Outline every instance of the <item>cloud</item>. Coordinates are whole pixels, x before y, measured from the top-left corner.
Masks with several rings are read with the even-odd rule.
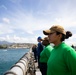
[[[25,32],[27,32],[33,34],[33,31],[38,30],[43,30],[43,29],[51,27],[53,24],[59,24],[65,27],[66,28],[67,28],[69,24],[69,27],[71,27],[75,25],[76,24],[75,19],[75,15],[73,15],[74,14],[69,12],[70,10],[68,7],[72,4],[68,3],[68,5],[66,1],[65,6],[67,8],[64,8],[64,3],[59,5],[60,6],[55,5],[60,8],[57,8],[58,10],[56,13],[53,8],[51,9],[49,9],[53,6],[52,5],[51,6],[49,2],[48,6],[46,2],[46,7],[44,11],[42,10],[43,11],[39,10],[38,10],[35,12],[31,11],[33,12],[29,12],[25,10],[25,11],[24,13],[24,9],[18,10],[18,8],[16,13],[15,11],[15,15],[13,12],[11,12],[12,16],[10,15],[8,15],[12,17],[11,18],[12,24],[11,25],[13,29],[20,29],[24,31]],[[10,23],[10,20],[9,19],[5,19],[3,20],[7,23]],[[18,0],[14,0],[15,2]],[[71,13],[72,15],[72,16],[70,15]],[[75,11],[76,12],[75,10],[72,11]],[[33,11],[33,8],[32,9]],[[29,30],[31,31],[28,31]]]
[[[3,18],[3,20],[2,18],[3,22],[8,23],[9,25],[10,21],[8,18]]]
[[[47,0],[43,1],[43,0],[38,1],[36,5],[35,2],[33,5],[32,1],[33,2],[32,0],[31,3],[30,2],[26,2],[29,3],[32,5],[28,5],[24,3],[23,4],[22,6],[20,2],[24,0],[9,0],[13,3],[17,5],[19,3],[18,7],[12,9],[15,10],[13,11],[11,10],[7,12],[7,17],[5,16],[6,14],[3,14],[3,18],[1,23],[0,24],[0,30],[1,28],[0,33],[3,34],[7,34],[7,36],[10,32],[11,34],[4,39],[6,39],[10,40],[11,42],[11,40],[15,42],[25,42],[23,41],[31,42],[35,41],[35,42],[37,41],[33,40],[37,38],[34,36],[31,37],[33,38],[28,38],[28,35],[26,38],[26,34],[24,37],[19,37],[17,34],[18,30],[19,31],[23,34],[26,33],[28,33],[29,37],[31,33],[33,35],[35,34],[37,36],[42,34],[38,33],[36,34],[33,32],[37,31],[39,32],[45,29],[49,29],[52,25],[57,24],[61,25],[67,30],[72,30],[75,34],[76,30],[75,28],[76,28],[75,24],[76,26],[76,2],[75,0],[71,1],[72,0],[66,1],[64,1],[60,2],[60,0],[56,1],[57,0],[49,0],[51,1]],[[6,5],[2,5],[0,8],[8,9],[4,6]],[[74,38],[74,35],[71,39],[70,37],[71,41],[72,42]],[[26,1],[26,0],[24,1],[25,3]],[[7,18],[8,16],[10,18]],[[13,34],[14,32],[16,34]],[[11,7],[12,8],[12,4]],[[27,10],[26,8],[27,6]],[[74,41],[76,41],[75,39]],[[68,42],[70,42],[69,40]],[[73,28],[75,29],[72,29]],[[12,36],[13,35],[13,38]]]
[[[11,19],[12,23],[11,21],[12,25],[11,23],[12,27],[12,28],[16,29],[20,29],[25,31],[29,33],[32,33],[33,35],[33,31],[38,30],[40,30],[46,27],[49,27],[47,25],[51,22],[48,22],[48,20],[41,18],[43,19],[39,18],[38,18],[32,15],[34,14],[30,13],[24,13],[20,11],[17,13],[13,14],[13,18],[11,15]],[[28,30],[29,30],[29,31],[28,32]]]
[[[7,10],[7,7],[5,5],[1,5],[0,8],[5,8],[3,9]]]
[[[7,24],[0,23],[0,34],[4,34],[13,33],[15,31],[12,29],[10,28],[12,27]]]
[[[19,3],[23,0],[10,0],[11,2],[15,3]]]
[[[31,38],[25,37],[21,37],[14,35],[12,36],[8,35],[4,36],[6,37],[0,37],[0,39],[1,41],[6,40],[10,42],[19,43],[37,43],[36,37]]]
[[[25,32],[28,32],[26,33],[35,34],[31,31],[29,30]]]

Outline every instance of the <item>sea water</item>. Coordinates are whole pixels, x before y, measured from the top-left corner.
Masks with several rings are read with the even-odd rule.
[[[14,65],[22,56],[30,50],[31,49],[18,48],[16,49],[0,49],[0,75],[2,75]]]

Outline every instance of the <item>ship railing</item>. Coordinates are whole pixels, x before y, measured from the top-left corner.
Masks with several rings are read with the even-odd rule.
[[[6,75],[29,75],[27,74],[31,75],[35,75],[35,70],[34,57],[32,51],[30,49],[30,51],[22,56],[10,69],[10,70],[7,71],[3,74]]]

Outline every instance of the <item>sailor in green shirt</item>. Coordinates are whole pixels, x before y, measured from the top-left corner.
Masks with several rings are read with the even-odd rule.
[[[47,62],[50,56],[51,52],[53,48],[50,44],[49,41],[48,37],[45,37],[42,42],[43,45],[45,46],[43,50],[40,54],[40,70],[42,74],[43,75],[47,75]]]
[[[46,35],[48,35],[49,39],[49,40],[52,44],[53,42],[55,46],[51,53],[51,54],[47,63],[47,75],[76,75],[76,53],[74,49],[70,46],[64,43],[63,41],[66,39],[67,39],[72,36],[72,33],[69,31],[65,31],[63,27],[59,25],[56,25],[52,26],[49,30],[45,30],[42,32]]]

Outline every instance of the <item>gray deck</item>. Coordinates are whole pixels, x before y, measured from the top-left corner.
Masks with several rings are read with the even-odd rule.
[[[29,70],[27,74],[25,75],[42,75],[38,67],[38,62],[35,62],[34,58],[34,54],[32,52],[30,55],[29,65],[29,69],[27,70]]]
[[[38,67],[38,63],[36,61],[35,66],[36,70],[35,75],[41,75],[41,73]]]
[[[38,67],[38,63],[36,62],[34,62],[35,68],[34,67],[35,71],[35,74],[32,70],[30,71],[29,71],[27,75],[42,75]]]

